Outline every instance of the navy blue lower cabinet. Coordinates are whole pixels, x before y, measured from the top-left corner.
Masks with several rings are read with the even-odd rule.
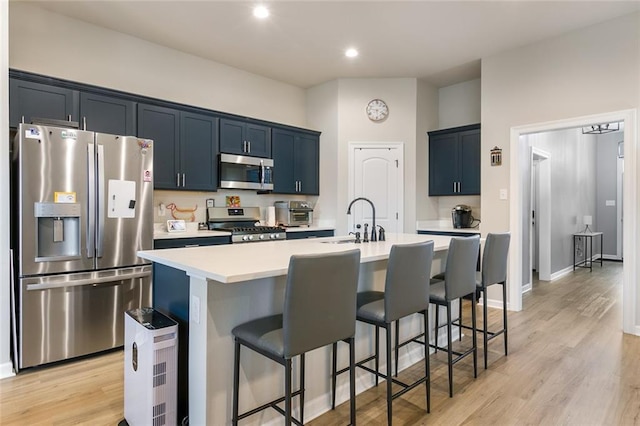
[[[333,237],[336,231],[333,230],[318,230],[314,231],[306,231],[286,232],[286,239],[288,240],[305,239],[310,238],[329,237]]]
[[[188,374],[189,308],[190,279],[185,272],[165,265],[153,263],[153,286],[152,297],[154,309],[174,319],[178,324],[178,409],[177,413],[179,422],[188,415]],[[220,237],[207,237],[164,239],[154,240],[154,249],[188,247],[194,244],[203,246],[231,244],[231,236],[222,236]]]

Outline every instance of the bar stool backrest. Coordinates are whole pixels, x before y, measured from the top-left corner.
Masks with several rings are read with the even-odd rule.
[[[354,336],[356,319],[356,297],[360,265],[360,249],[337,253],[314,255],[293,255],[290,260],[286,285],[283,318],[283,341],[285,358],[289,358],[332,343]]]
[[[429,282],[434,250],[434,241],[427,241],[419,243],[403,245],[393,245],[389,256],[385,284],[385,321],[389,323],[405,316],[426,310],[429,304]]]
[[[507,266],[507,259],[510,241],[510,233],[489,233],[487,236],[483,253],[481,278],[484,287],[494,284],[506,282]]]
[[[450,242],[445,269],[445,298],[448,300],[455,300],[474,292],[476,285],[476,268],[479,250],[480,235],[470,237],[453,237]]]

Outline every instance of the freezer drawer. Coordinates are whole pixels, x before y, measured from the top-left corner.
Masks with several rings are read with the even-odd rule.
[[[94,353],[123,345],[124,331],[124,312],[136,308],[151,306],[151,264],[137,267],[94,272],[20,279],[19,368],[25,368]]]

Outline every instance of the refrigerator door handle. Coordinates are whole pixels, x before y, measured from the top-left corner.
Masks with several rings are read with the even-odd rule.
[[[96,257],[103,257],[104,226],[105,210],[107,202],[106,199],[105,187],[104,150],[104,146],[98,143],[97,161],[98,185],[98,191],[96,199],[97,207],[97,232],[96,253]]]
[[[95,254],[94,247],[95,249],[95,230],[96,196],[95,191],[96,187],[95,164],[95,149],[94,144],[89,144],[87,152],[88,176],[88,213],[86,233],[86,242],[87,258],[93,258]]]
[[[147,268],[143,268],[122,274],[112,275],[97,277],[92,276],[85,278],[73,280],[32,284],[26,284],[26,291],[37,291],[60,288],[71,287],[75,287],[87,285],[94,285],[126,280],[151,276],[151,270]]]

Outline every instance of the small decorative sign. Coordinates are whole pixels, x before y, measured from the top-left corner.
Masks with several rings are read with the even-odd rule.
[[[502,165],[502,149],[496,146],[491,150],[491,166],[498,166]]]

